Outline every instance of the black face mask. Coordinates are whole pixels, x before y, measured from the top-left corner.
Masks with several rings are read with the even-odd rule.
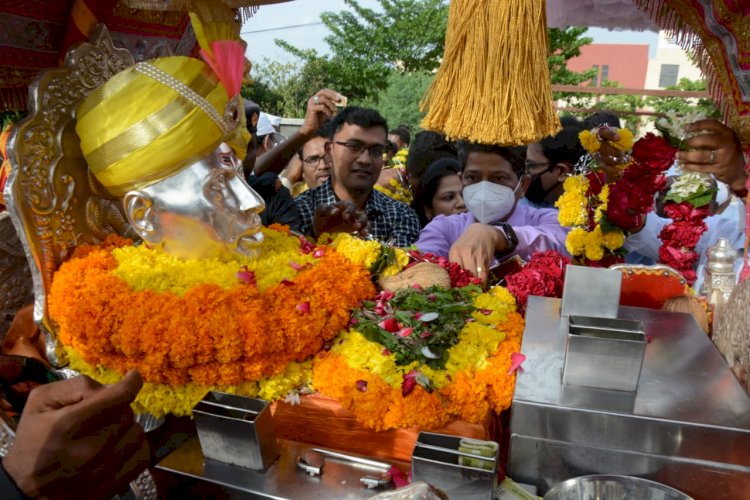
[[[540,204],[544,203],[548,194],[555,188],[557,184],[554,184],[551,189],[545,190],[542,184],[541,174],[540,174],[533,177],[531,183],[526,191],[525,196],[529,201],[535,204]]]

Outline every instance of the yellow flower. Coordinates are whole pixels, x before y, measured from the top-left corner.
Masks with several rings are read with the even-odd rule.
[[[558,216],[558,220],[561,225],[566,227],[583,226],[588,223],[588,215],[587,211],[588,201],[586,195],[589,185],[588,179],[584,176],[570,176],[563,182],[564,192],[556,202],[555,205],[559,209]]]
[[[346,257],[352,262],[360,264],[369,269],[373,266],[380,256],[382,250],[382,246],[378,241],[372,240],[365,240],[343,233],[338,233],[334,235],[324,235],[319,239],[326,242],[326,238],[332,238],[330,245]]]
[[[616,229],[608,232],[603,233],[603,244],[605,248],[612,251],[616,250],[620,248],[624,245],[625,240],[625,236],[622,230]]]
[[[206,385],[191,383],[175,386],[146,382],[133,403],[135,413],[147,413],[159,417],[169,414],[180,416],[190,415],[193,407],[210,391],[218,391],[232,393],[250,397],[259,397],[268,401],[273,401],[283,397],[295,389],[309,384],[312,376],[312,360],[301,363],[290,363],[285,370],[274,376],[264,378],[256,382],[245,382],[236,386]],[[114,370],[88,364],[76,350],[70,347],[64,347],[71,368],[82,374],[86,375],[103,384],[113,384],[124,376]]]
[[[600,223],[607,210],[608,204],[609,188],[609,184],[605,184],[602,189],[598,197],[599,204],[596,208],[594,212],[594,220],[596,223]]]
[[[587,235],[588,234],[586,230],[577,226],[569,232],[566,238],[566,248],[571,255],[576,256],[582,255],[586,247]]]
[[[633,134],[630,130],[625,128],[617,129],[617,133],[619,137],[619,140],[613,143],[615,147],[621,151],[628,151],[632,149],[634,142],[634,138]]]
[[[598,138],[595,134],[588,130],[585,130],[579,133],[579,139],[582,146],[589,154],[593,154],[599,151],[600,147],[600,142]]]

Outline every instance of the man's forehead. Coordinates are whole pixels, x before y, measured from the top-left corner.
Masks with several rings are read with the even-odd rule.
[[[511,173],[515,173],[511,165],[507,159],[496,153],[488,152],[475,152],[470,152],[467,158],[465,170],[480,170],[503,171]]]
[[[303,154],[308,153],[312,153],[319,152],[324,150],[327,139],[323,137],[314,137],[306,142],[303,146]]]
[[[346,123],[334,134],[335,140],[341,140],[356,139],[374,141],[385,144],[387,135],[386,131],[383,127],[379,126],[364,128],[358,125]]]

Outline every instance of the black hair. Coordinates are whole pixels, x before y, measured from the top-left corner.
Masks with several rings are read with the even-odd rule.
[[[426,214],[425,208],[432,208],[432,201],[439,187],[441,180],[445,177],[452,175],[458,175],[461,170],[461,166],[455,158],[447,157],[438,160],[430,165],[419,179],[414,188],[414,194],[411,206],[416,212],[423,228],[429,221]]]
[[[261,111],[259,105],[255,102],[248,100],[244,100],[244,111],[246,119],[246,126],[248,130],[251,134],[255,135],[257,130],[257,122],[259,115]],[[253,117],[255,117],[255,124],[253,124]]]
[[[577,126],[567,127],[554,136],[548,136],[539,142],[542,150],[542,154],[547,158],[551,166],[561,163],[567,163],[573,167],[586,152],[580,143],[578,135],[584,128],[579,125]]]
[[[389,130],[388,135],[397,135],[404,144],[409,145],[410,143],[410,132],[405,126],[400,126],[390,131]]]
[[[458,161],[463,172],[466,166],[466,163],[470,154],[476,152],[496,154],[509,162],[514,172],[519,176],[525,174],[525,167],[524,163],[517,153],[510,147],[494,145],[489,145],[478,143],[473,143],[466,141],[461,141],[458,145]]]
[[[367,129],[381,127],[387,133],[388,128],[386,120],[381,116],[379,112],[373,109],[353,106],[349,106],[342,109],[330,122],[329,139],[333,139],[334,136],[345,124],[354,125]]]
[[[412,181],[416,183],[430,165],[443,158],[456,158],[457,152],[454,144],[446,140],[444,135],[433,131],[420,131],[415,135],[414,140],[410,145],[409,152],[406,162],[406,168]]]
[[[318,128],[308,140],[320,137],[327,139],[331,138],[333,134],[330,129],[331,127],[331,121],[328,121]],[[297,154],[302,161],[303,158],[303,150],[304,146],[307,142],[307,141],[297,150]]]
[[[388,153],[395,155],[398,151],[398,148],[396,144],[388,140],[386,142],[385,152]]]
[[[572,115],[565,115],[561,117],[560,118],[560,122],[563,128],[571,126],[577,126],[581,124],[581,122],[579,119]]]
[[[613,113],[604,111],[600,111],[593,114],[583,120],[582,125],[585,129],[590,130],[605,124],[611,126],[609,127],[621,128],[620,119]]]

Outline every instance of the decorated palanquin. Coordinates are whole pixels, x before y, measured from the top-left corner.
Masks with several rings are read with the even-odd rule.
[[[126,76],[151,92],[166,93],[157,83],[184,97],[188,92],[168,77],[174,73],[192,83],[209,70],[176,58],[137,67],[128,52],[114,48],[105,28],[100,25],[91,40],[70,53],[65,67],[48,72],[33,86],[31,116],[15,129],[11,142],[12,173],[6,191],[9,208],[29,252],[36,292],[35,315],[48,337],[46,359],[63,372],[84,373],[104,383],[117,381],[129,369],[138,369],[146,382],[134,405],[140,414],[184,416],[211,389],[276,401],[277,435],[369,455],[408,460],[418,429],[438,430],[478,438],[497,438],[497,415],[510,405],[515,377],[512,354],[519,352],[523,320],[516,310],[514,298],[503,287],[483,291],[452,266],[435,264],[430,272],[441,274],[441,286],[420,281],[378,293],[376,278],[392,277],[414,262],[407,253],[346,235],[324,236],[315,244],[280,227],[258,230],[253,224],[258,205],[241,213],[250,221],[236,247],[252,247],[245,255],[221,253],[220,258],[181,258],[168,251],[169,243],[150,245],[148,224],[131,224],[149,210],[139,208],[141,199],[130,194],[159,196],[172,177],[207,170],[219,193],[234,180],[216,180],[217,165],[188,154],[176,170],[156,171],[158,162],[131,162],[127,170],[110,167],[131,159],[130,141],[120,141],[114,154],[101,147],[82,124],[91,123]],[[221,129],[215,143],[240,126],[231,112],[234,101],[224,83],[211,77],[202,86],[216,112],[194,113],[203,101],[189,100],[187,119],[203,120],[198,125]],[[213,154],[208,147],[202,152],[232,168],[231,150],[219,147]],[[161,95],[152,106],[170,106],[169,98]],[[127,126],[118,122],[109,128],[125,135]],[[140,178],[129,173],[134,165]]]

